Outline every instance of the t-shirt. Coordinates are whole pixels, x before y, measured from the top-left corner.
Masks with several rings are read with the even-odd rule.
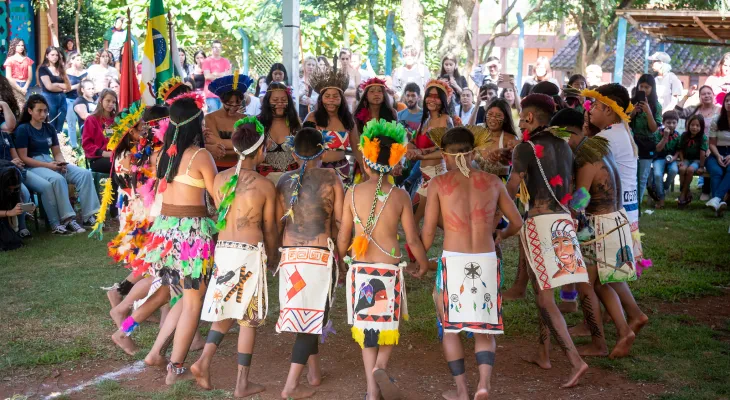
[[[203,70],[208,71],[212,73],[221,73],[227,71],[231,69],[231,65],[229,61],[225,58],[221,57],[217,59],[211,57],[207,57],[203,62]],[[207,89],[211,81],[209,80],[205,80],[205,92],[206,98],[216,98],[218,97]]]
[[[83,72],[80,76],[70,75],[72,74],[67,74],[68,79],[71,86],[75,85],[79,83],[87,76],[87,72]],[[74,100],[78,98],[78,91],[74,89],[66,93],[66,98],[72,100]]]
[[[414,132],[417,131],[420,125],[423,114],[422,110],[420,110],[416,113],[411,113],[409,109],[405,109],[397,113],[397,118],[398,122],[404,122],[410,130]]]
[[[672,96],[681,96],[683,89],[682,83],[673,72],[669,72],[662,76],[655,77],[657,95],[660,103],[664,109],[673,109],[677,103],[678,100]]]
[[[415,64],[410,69],[405,66],[400,67],[395,70],[392,75],[393,79],[393,84],[396,92],[402,93],[407,84],[413,82],[418,85],[422,94],[424,94],[424,87],[430,76],[430,74],[426,66],[421,64]]]
[[[6,132],[0,131],[0,160],[12,161],[13,158],[11,154],[10,150],[15,148],[14,142],[12,137]]]
[[[43,92],[48,93],[59,93],[52,91],[48,90],[41,79],[44,76],[48,76],[50,80],[50,83],[64,83],[64,79],[59,76],[52,73],[49,68],[45,66],[41,66],[38,71],[38,80]]]
[[[643,112],[640,112],[632,118],[630,125],[634,136],[634,140],[639,150],[639,159],[653,159],[657,142],[655,138],[654,132],[650,130],[648,122],[647,114]],[[662,106],[657,103],[654,119],[658,126],[662,124]]]
[[[663,150],[655,152],[655,159],[663,159],[667,157],[665,156],[672,155],[672,156],[677,152],[677,148],[679,144],[680,137],[679,133],[675,130],[670,136]],[[654,133],[656,143],[658,144],[663,138],[663,128]]]
[[[709,138],[717,138],[717,146],[730,146],[730,131],[726,130],[718,130],[717,124],[718,120],[716,117],[712,122],[709,132]]]
[[[462,106],[460,105],[456,107],[456,109],[455,114],[463,121],[464,121],[467,125],[473,113],[477,108],[474,104],[469,111],[462,111]]]
[[[104,88],[108,87],[105,77],[109,77],[117,79],[119,78],[119,73],[117,69],[112,66],[108,66],[106,69],[99,64],[94,64],[88,68],[87,72],[88,78],[94,82],[96,92],[100,92]]]
[[[623,123],[619,123],[610,126],[596,135],[602,137],[609,141],[609,146],[617,165],[621,183],[623,207],[628,211],[638,210],[637,183],[638,185],[637,170],[637,158],[634,154],[630,135],[626,130]]]
[[[261,103],[260,99],[255,96],[251,95],[247,97],[251,98],[250,99],[250,103],[246,106],[245,113],[248,116],[257,116],[260,114],[261,110]]]
[[[29,79],[28,71],[28,67],[34,64],[33,60],[28,57],[24,57],[19,60],[14,56],[6,59],[3,65],[6,68],[10,68],[11,77],[17,81],[25,82]]]
[[[702,152],[706,152],[709,148],[707,136],[702,134],[702,139],[696,138],[691,138],[689,134],[683,134],[680,140],[679,149],[683,151],[683,160],[700,160]]]
[[[73,106],[74,110],[73,110],[77,117],[79,131],[82,132],[85,120],[76,112],[75,107],[78,105],[82,105],[86,108],[87,116],[95,111],[97,104],[93,101],[88,101],[83,97],[79,97],[74,101]]]
[[[51,147],[59,146],[58,138],[54,128],[48,123],[44,123],[39,131],[29,123],[24,123],[19,126],[14,133],[15,139],[15,144],[16,148],[27,148],[27,153],[29,157],[33,157],[41,155],[51,155]]]

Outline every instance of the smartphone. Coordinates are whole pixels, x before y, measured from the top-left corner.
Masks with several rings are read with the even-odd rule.
[[[57,163],[57,165],[61,166],[65,166],[68,165],[68,162],[64,162],[66,161]]]
[[[23,212],[32,213],[35,209],[36,207],[34,203],[22,203],[21,202],[20,207]]]
[[[512,88],[512,84],[511,82],[513,78],[514,80],[514,75],[510,74],[501,74],[501,80],[498,84],[499,89],[500,88]]]
[[[637,89],[634,99],[634,104],[637,104],[643,101],[646,101],[646,94],[644,91],[638,90]]]

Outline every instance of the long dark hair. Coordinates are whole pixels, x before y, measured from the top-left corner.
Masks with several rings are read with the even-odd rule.
[[[58,61],[54,67],[57,69],[59,75],[67,85],[71,86],[70,85],[67,75],[65,71],[65,53],[61,51],[58,47],[50,46],[46,49],[42,63],[38,65],[36,72],[36,76],[39,76],[38,72],[41,67],[49,67],[50,63],[48,59],[48,55],[53,51],[57,52],[59,56]]]
[[[256,79],[255,93],[253,94],[258,98],[261,92],[261,83],[260,85],[261,79],[267,80],[266,79],[265,77],[260,77]]]
[[[269,72],[266,78],[266,82],[269,86],[273,80],[273,79],[272,75],[274,71],[282,71],[284,74],[284,78],[283,83],[287,84],[288,82],[288,75],[287,71],[285,67],[282,63],[274,63],[271,67]]]
[[[730,130],[730,123],[728,120],[728,112],[726,107],[726,103],[730,100],[730,96],[726,95],[723,100],[721,109],[720,114],[718,118],[717,127],[718,131],[726,131]]]
[[[318,62],[323,61],[328,69],[330,67],[330,63],[326,56],[321,55],[317,57],[317,63],[320,63]]]
[[[0,99],[6,102],[15,116],[18,117],[20,113],[20,109],[12,87],[8,80],[5,76],[0,75]]]
[[[186,74],[188,70],[188,63],[187,54],[183,48],[178,48],[178,51],[183,54],[185,58],[182,64],[183,72],[184,70]]]
[[[511,113],[511,109],[508,102],[505,99],[497,98],[490,103],[487,108],[485,114],[485,120],[486,118],[486,113],[492,108],[497,108],[503,113],[504,117],[501,129],[502,131],[513,135],[517,138],[517,132],[515,131],[514,124]]]
[[[422,108],[423,112],[421,122],[419,128],[419,133],[421,133],[425,122],[429,117],[430,113],[427,108],[426,101],[428,97],[428,94],[431,89],[435,89],[436,90],[441,101],[441,108],[440,113],[450,115],[448,106],[448,102],[446,94],[443,90],[435,86],[431,86],[433,87],[426,88],[423,98],[422,104]]]
[[[658,98],[656,84],[654,76],[650,74],[644,74],[639,77],[636,87],[637,91],[640,84],[644,83],[650,85],[652,89],[652,93],[647,96],[647,101],[651,110],[653,115],[656,115],[656,111],[658,102]]]
[[[274,107],[270,104],[270,99],[272,95],[272,90],[282,90],[286,93],[287,99],[287,107],[285,111],[285,116],[291,134],[293,134],[301,128],[301,123],[299,119],[293,99],[286,86],[282,83],[275,82],[270,84],[262,101],[261,112],[258,118],[264,127],[265,131],[268,132],[274,120]]]
[[[705,123],[704,119],[701,115],[693,115],[686,120],[686,129],[680,138],[680,147],[684,147],[688,142],[692,136],[690,130],[690,126],[693,121],[698,120],[700,127],[700,131],[698,135],[698,139],[700,143],[704,140],[705,132]]]
[[[384,87],[381,87],[383,94],[383,101],[380,106],[379,115],[377,116],[371,116],[372,118],[383,119],[389,122],[396,121],[397,119],[397,114],[394,108],[392,107],[390,98],[386,92]],[[353,114],[357,116],[362,109],[368,109],[369,105],[367,99],[367,93],[372,89],[372,85],[364,90]],[[356,118],[356,122],[359,130],[361,133],[365,123]]]
[[[204,51],[200,50],[199,50],[195,52],[193,56],[193,61],[197,66],[197,60],[196,62],[197,56],[198,54],[202,54],[202,55],[204,59],[207,58],[207,57]],[[186,58],[187,60],[187,57]]]
[[[453,62],[455,66],[454,65],[454,70],[453,75],[454,79],[458,81],[461,77],[461,76],[458,69],[458,64],[455,56],[451,55],[452,54],[448,54],[443,57],[443,58],[441,62],[441,68],[439,76],[443,76],[447,74],[444,67],[444,62],[448,60]]]
[[[13,209],[15,205],[21,202],[20,193],[21,177],[20,170],[15,165],[8,161],[0,160],[0,210],[4,211]],[[11,192],[9,189],[10,186],[18,186],[18,189]]]
[[[26,123],[30,123],[32,118],[30,114],[30,110],[34,108],[36,104],[41,103],[48,107],[49,107],[47,100],[40,94],[32,94],[28,99],[23,107],[21,115],[19,120],[18,125]]]
[[[348,107],[344,94],[338,90],[333,88],[328,88],[321,93],[317,101],[317,106],[314,112],[314,116],[317,126],[325,128],[329,125],[329,116],[323,104],[324,93],[328,90],[336,90],[340,96],[341,100],[338,110],[338,118],[347,131],[350,131],[355,125],[353,116]]]
[[[190,98],[183,98],[174,102],[170,107],[170,123],[164,135],[164,143],[163,148],[160,152],[160,158],[156,173],[158,178],[164,180],[169,162],[171,166],[168,182],[171,182],[173,178],[177,175],[180,161],[185,150],[192,146],[204,146],[203,130],[202,126],[204,117],[194,100]],[[176,130],[177,130],[177,137],[174,144],[177,146],[177,155],[171,161],[167,151],[172,145]],[[173,122],[177,123],[184,122],[198,113],[197,118],[183,125],[175,126]]]

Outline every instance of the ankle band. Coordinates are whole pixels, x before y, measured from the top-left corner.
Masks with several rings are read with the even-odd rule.
[[[173,371],[176,375],[180,375],[186,372],[186,368],[184,367],[184,363],[175,363],[171,361],[170,360],[167,367],[168,371]]]
[[[251,366],[252,354],[246,353],[238,353],[238,365],[246,367],[247,367]]]
[[[561,301],[566,302],[577,302],[578,292],[577,290],[571,291],[565,291],[561,289],[560,293],[560,297]]]
[[[488,365],[493,366],[495,361],[495,352],[487,351],[482,351],[480,352],[475,353],[477,366],[478,365],[484,365],[484,364]]]
[[[219,346],[222,341],[224,337],[224,333],[218,332],[220,331],[210,330],[206,340],[206,343],[212,343],[216,345],[217,346]]]
[[[120,329],[122,331],[127,335],[125,336],[131,336],[132,332],[140,325],[130,316],[125,319],[122,323]]]
[[[130,282],[125,279],[118,283],[118,287],[117,289],[118,293],[122,295],[122,296],[126,296],[131,290],[134,285]]]
[[[450,370],[452,374],[452,376],[457,376],[461,375],[465,373],[465,362],[463,358],[461,359],[456,360],[452,361],[449,361],[448,364]]]

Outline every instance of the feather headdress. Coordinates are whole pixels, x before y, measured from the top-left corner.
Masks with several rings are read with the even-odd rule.
[[[235,70],[232,75],[224,76],[216,79],[211,82],[208,87],[208,90],[221,98],[227,93],[234,91],[237,91],[242,93],[246,92],[254,80],[245,74],[239,74],[239,70]]]
[[[119,143],[131,128],[135,127],[141,119],[145,109],[145,105],[139,101],[136,101],[127,108],[121,111],[116,117],[112,129],[113,133],[107,145],[107,150],[114,151]]]
[[[444,137],[450,129],[444,128],[437,128],[431,129],[428,133],[429,137],[442,152],[444,154],[456,157],[456,162],[457,166],[464,176],[469,177],[469,167],[464,156],[478,150],[485,148],[492,141],[491,134],[487,128],[480,126],[473,125],[463,126],[472,133],[474,137],[474,147],[470,152],[452,153],[448,153],[444,151],[442,143]]]
[[[184,84],[183,80],[179,76],[174,76],[161,84],[158,90],[158,99],[165,103],[171,93]]]
[[[321,95],[324,90],[331,88],[338,89],[342,94],[349,87],[349,76],[345,70],[337,70],[328,68],[323,70],[315,70],[312,74],[309,79],[310,86],[314,89],[314,91]]]
[[[628,106],[625,109],[618,105],[616,101],[602,94],[595,90],[590,90],[586,89],[581,91],[580,94],[585,97],[592,98],[598,101],[612,109],[623,121],[627,123],[630,122],[630,118],[629,114],[634,110],[634,106],[629,102]]]
[[[447,99],[452,97],[453,91],[450,85],[440,80],[436,79],[432,79],[426,84],[424,93],[428,93],[428,90],[433,87],[438,88],[446,94]]]
[[[387,83],[383,80],[376,77],[374,77],[365,81],[360,84],[359,88],[364,91],[366,89],[371,86],[378,86],[385,87]]]

